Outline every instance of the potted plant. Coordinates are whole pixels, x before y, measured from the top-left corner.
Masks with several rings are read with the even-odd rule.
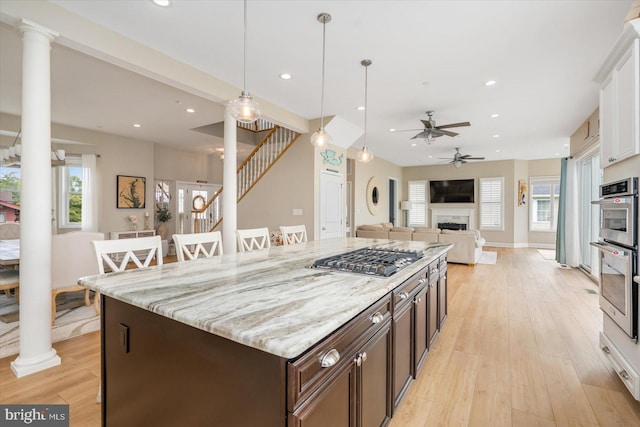
[[[159,205],[156,210],[156,218],[160,223],[156,229],[156,233],[161,236],[161,240],[167,240],[168,234],[168,229],[165,223],[172,219],[172,215],[168,207],[169,206]]]

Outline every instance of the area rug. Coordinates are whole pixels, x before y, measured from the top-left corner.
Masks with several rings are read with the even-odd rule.
[[[552,250],[538,249],[539,254],[541,255],[543,259],[547,260],[551,260],[555,261],[556,255],[556,251],[554,250]]]
[[[63,341],[76,336],[95,331],[100,329],[100,317],[96,313],[93,305],[88,307],[84,306],[84,299],[83,292],[59,295],[56,316],[56,320],[52,328],[52,343]],[[0,319],[11,320],[8,324],[0,320],[0,358],[14,355],[19,353],[19,334],[18,307],[14,297],[8,298],[5,294],[0,293]]]
[[[478,262],[478,264],[496,264],[497,260],[497,252],[489,251],[483,251]]]

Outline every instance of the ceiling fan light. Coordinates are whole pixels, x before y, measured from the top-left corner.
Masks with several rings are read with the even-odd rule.
[[[374,154],[365,146],[363,146],[361,150],[357,153],[357,159],[359,162],[366,163],[370,162],[374,158]]]
[[[454,161],[454,165],[457,169],[458,168],[461,166],[462,162],[458,160]]]
[[[231,115],[238,121],[242,123],[252,123],[260,117],[259,103],[251,97],[249,93],[243,91],[241,95],[237,99],[230,101]]]
[[[329,134],[322,128],[317,131],[311,136],[311,144],[316,147],[320,148],[324,147],[332,142],[332,138],[330,134]]]

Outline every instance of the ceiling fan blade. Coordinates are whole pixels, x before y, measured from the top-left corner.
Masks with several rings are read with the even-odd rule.
[[[443,134],[448,136],[453,137],[458,135],[458,133],[444,130],[438,129],[434,130],[435,133],[437,131]]]
[[[483,160],[486,158],[484,157],[466,157],[466,160]]]
[[[402,132],[413,131],[422,131],[425,129],[420,128],[418,129],[414,129],[398,130],[394,131],[394,133]]]
[[[420,121],[424,124],[425,128],[430,129],[433,127],[430,121],[429,120],[425,120],[421,119]]]
[[[458,122],[460,123],[455,123],[438,126],[437,127],[441,129],[446,128],[461,127],[466,126],[470,126],[470,122]]]

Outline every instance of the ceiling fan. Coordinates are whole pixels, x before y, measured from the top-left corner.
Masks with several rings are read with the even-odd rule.
[[[442,158],[440,159],[446,160],[450,160],[449,164],[453,164],[456,168],[459,168],[462,164],[467,163],[468,160],[483,160],[486,158],[484,157],[472,157],[472,156],[468,154],[463,155],[460,153],[460,149],[461,148],[457,147],[455,148],[456,152],[453,157],[454,158]]]
[[[445,129],[457,127],[470,126],[470,122],[464,122],[454,123],[437,126],[435,121],[432,117],[435,111],[427,111],[428,120],[419,120],[424,124],[424,129],[412,129],[400,131],[400,132],[407,131],[415,131],[420,130],[420,132],[410,139],[425,138],[429,144],[436,138],[444,135],[452,137],[457,136],[458,133],[446,130]]]

